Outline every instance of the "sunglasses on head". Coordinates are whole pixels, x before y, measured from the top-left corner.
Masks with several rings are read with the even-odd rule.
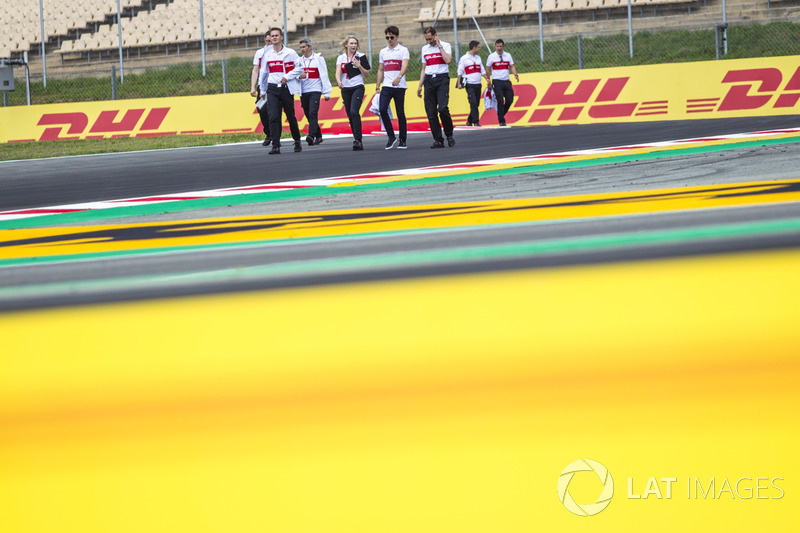
[[[396,36],[392,35],[386,35],[386,40],[390,40],[396,38]]]

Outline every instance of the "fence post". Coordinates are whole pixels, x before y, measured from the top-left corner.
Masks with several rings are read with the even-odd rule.
[[[228,87],[227,64],[227,59],[223,58],[221,63],[222,65],[223,92],[223,94],[227,94],[228,92]]]
[[[120,0],[117,0],[117,15],[116,20],[118,27],[118,47],[120,70],[120,82],[124,84],[124,78],[123,57],[122,53],[123,51],[122,32],[121,23]]]
[[[726,6],[726,1],[722,0],[722,23],[724,27],[722,31],[723,35],[722,34],[723,54],[727,55],[728,50],[727,43],[727,31],[728,23],[727,25]]]
[[[25,65],[26,75],[26,91],[27,105],[30,106],[31,104],[30,81],[30,73],[29,64],[28,51],[23,51],[23,60]]]
[[[116,100],[117,98],[117,90],[116,69],[116,65],[111,64],[111,70],[112,92],[112,100]]]
[[[43,1],[41,0],[39,1],[40,23],[40,28],[41,36],[40,34],[41,48],[42,67],[43,81],[43,87],[47,88],[46,87],[46,58],[44,25],[43,6]]]
[[[720,60],[722,55],[725,53],[726,43],[726,36],[727,22],[722,24],[716,24],[715,28],[716,46],[716,59]]]
[[[627,13],[628,22],[629,44],[629,55],[632,59],[634,54],[633,39],[632,14],[631,0],[628,0]]]
[[[206,73],[206,43],[204,33],[204,17],[203,0],[199,0],[200,15],[200,19],[201,41],[200,39],[201,49],[202,74],[205,79]]]
[[[540,60],[542,62],[544,62],[544,46],[543,29],[542,6],[542,0],[538,0],[538,18],[539,38]]]
[[[578,55],[579,69],[584,69],[584,56],[583,43],[582,34],[579,33],[577,36],[578,44]]]

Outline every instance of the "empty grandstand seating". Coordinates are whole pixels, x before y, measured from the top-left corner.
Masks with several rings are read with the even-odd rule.
[[[515,15],[538,14],[539,10],[539,0],[467,0],[470,10],[466,9],[464,5],[464,0],[456,0],[456,18],[471,18],[470,12],[476,17],[493,17]],[[541,13],[566,13],[587,10],[605,10],[617,8],[626,8],[629,0],[541,0]],[[438,19],[451,19],[453,15],[452,8],[452,0],[438,0],[429,7],[423,7],[415,21],[423,23],[433,21],[438,15]],[[696,0],[631,0],[632,6],[652,6],[670,4],[688,4]]]
[[[70,55],[117,49],[119,45],[119,27],[116,22],[117,0],[62,0],[58,2],[44,2],[45,38],[49,48],[60,45],[59,53]],[[120,7],[124,13],[121,22],[124,48],[169,46],[200,40],[200,3],[196,0],[120,0]],[[262,36],[269,26],[283,26],[283,0],[203,0],[204,37],[206,41]],[[0,49],[9,49],[9,55],[32,50],[41,42],[40,27],[39,0],[17,0],[0,4]],[[363,0],[308,0],[302,3],[292,2],[287,5],[287,32],[295,32],[299,26],[314,24],[318,18],[333,16],[335,10],[349,9]]]

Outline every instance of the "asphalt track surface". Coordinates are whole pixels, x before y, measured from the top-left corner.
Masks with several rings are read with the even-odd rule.
[[[653,213],[586,220],[549,221],[545,223],[440,229],[421,233],[364,235],[318,241],[302,240],[235,248],[207,249],[2,267],[0,278],[0,309],[6,310],[255,290],[534,268],[546,268],[788,248],[800,246],[800,231],[719,232],[715,228],[798,220],[800,203],[791,202],[774,205],[748,205],[724,209]],[[365,152],[353,153],[347,138],[332,139],[320,146],[269,157],[259,143],[225,146],[0,163],[3,210],[286,181],[451,163],[794,127],[800,124],[798,116],[750,119],[471,130],[458,131],[456,148],[431,151],[428,134],[411,135],[409,151],[383,151],[384,137],[367,137]],[[799,178],[797,144],[784,145],[607,165],[588,169],[546,171],[431,185],[410,184],[400,188],[323,196],[92,222],[87,224],[134,223],[399,206],[493,199],[530,198]],[[493,254],[467,259],[464,250],[603,237],[624,236],[620,245],[566,247],[545,253]],[[709,233],[700,237],[663,239],[661,234],[693,230]],[[411,255],[445,253],[437,259],[404,260]],[[224,276],[208,275],[233,269],[237,273]],[[290,268],[268,270],[284,264]]]
[[[435,150],[429,148],[432,140],[428,134],[411,135],[408,151],[386,151],[384,136],[366,136],[364,152],[353,152],[348,139],[331,140],[315,147],[304,146],[303,153],[293,153],[291,143],[284,140],[281,155],[268,157],[266,149],[254,144],[220,148],[193,148],[0,163],[0,210],[8,210],[202,190],[227,187],[274,183],[297,179],[311,179],[336,175],[362,174],[396,169],[615,146],[800,126],[800,119],[795,116],[753,118],[520,128],[490,128],[456,132],[457,147]]]

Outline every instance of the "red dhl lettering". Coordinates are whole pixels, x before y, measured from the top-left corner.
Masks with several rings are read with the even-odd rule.
[[[597,79],[593,80],[584,80],[580,81],[575,89],[572,93],[567,92],[572,82],[553,82],[538,105],[545,106],[551,106],[580,103],[587,103],[591,97],[601,80]]]
[[[61,125],[60,127],[52,128],[46,128],[39,140],[77,139],[79,137],[60,137],[63,126],[69,124],[68,134],[79,134],[83,132],[88,124],[88,118],[86,114],[77,112],[75,113],[65,113],[43,114],[36,125]]]
[[[766,105],[777,95],[773,108],[790,108],[796,106],[800,97],[800,68],[797,69],[781,91],[780,88],[783,81],[783,74],[776,68],[760,68],[728,71],[722,81],[723,84],[728,83],[734,84],[729,89],[716,111],[733,111],[757,109]]]
[[[626,77],[608,79],[601,85],[602,79],[580,80],[570,93],[573,82],[569,81],[559,82],[554,82],[550,85],[536,108],[533,112],[529,121],[533,123],[546,122],[550,121],[556,111],[556,106],[564,106],[558,115],[557,121],[576,121],[597,91],[597,95],[594,99],[594,104],[589,107],[588,113],[591,118],[602,119],[627,117],[632,116],[639,102],[615,103],[630,78]]]
[[[772,93],[778,89],[782,80],[781,71],[775,68],[752,69],[728,72],[722,82],[723,83],[759,82],[759,86],[756,92],[761,93],[767,92]],[[735,85],[731,87],[720,105],[718,111],[754,109],[764,106],[772,98],[773,94],[765,94],[749,95],[750,90],[754,85],[750,83],[745,85]]]
[[[43,126],[56,126],[46,128],[39,139],[39,141],[76,139],[86,131],[89,121],[88,116],[80,111],[72,113],[59,113],[43,114],[36,125]],[[121,119],[117,120],[120,110],[102,111],[89,129],[88,133],[109,133],[130,132],[134,130],[144,114],[146,109],[130,109],[125,112]],[[154,108],[149,111],[139,129],[143,131],[158,130],[171,108]],[[65,127],[69,127],[65,133],[78,136],[62,136],[62,132]]]
[[[103,111],[92,126],[90,132],[94,133],[105,132],[111,132],[132,131],[145,111],[144,109],[133,109],[126,112],[121,121],[115,123],[114,120],[119,111]]]

